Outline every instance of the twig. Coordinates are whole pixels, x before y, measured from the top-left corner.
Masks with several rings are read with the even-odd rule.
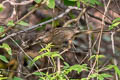
[[[87,14],[91,17],[96,19],[100,21],[102,21],[102,19],[96,16],[95,16],[88,12]],[[111,25],[111,23],[107,21],[105,21],[103,22],[107,25]]]
[[[91,49],[92,45],[92,38],[91,40],[92,36],[91,34],[88,34],[89,47],[89,57],[92,56],[92,47]],[[89,24],[88,21],[88,16],[85,12],[85,18],[87,29],[90,30],[90,28],[88,24]],[[90,65],[92,68],[92,65],[93,61],[91,59],[90,61]]]
[[[17,6],[13,5],[13,11],[10,18],[13,19],[16,15],[16,7]],[[3,0],[3,2],[4,2],[4,1]]]
[[[111,32],[111,35],[112,47],[113,54],[115,55],[115,51],[114,40],[114,36],[115,32]],[[113,57],[114,65],[118,66],[117,65],[118,63],[116,59],[114,58]],[[115,73],[116,80],[118,80],[119,79],[117,73]]]
[[[40,71],[41,72],[48,69],[52,69],[54,67],[46,67],[48,68],[39,69],[39,71],[38,70],[25,76],[25,78],[29,77],[30,76],[34,74],[32,73],[39,72]]]
[[[94,48],[96,44],[99,39],[100,33],[98,35],[91,48],[93,49]]]
[[[28,16],[37,10],[40,5],[38,5],[36,4],[34,8],[29,12],[20,19],[14,23],[17,23],[28,17]]]
[[[97,61],[95,58],[95,62],[94,62],[92,67],[88,75],[87,80],[89,80],[89,75],[90,77],[91,73],[93,73],[93,71],[96,65]]]
[[[102,20],[101,29],[100,36],[98,44],[98,47],[97,54],[99,54],[101,43],[103,30],[104,28],[105,23],[104,25],[105,17],[105,16],[108,10],[108,8],[111,2],[111,0],[109,0],[107,5],[105,6],[105,10]]]
[[[20,73],[24,75],[27,75],[29,73],[20,72],[12,70],[6,69],[0,69],[0,71],[4,71],[11,72]]]
[[[2,2],[2,4],[9,3],[14,6],[17,5],[24,6],[22,5],[27,5],[33,2],[35,0],[24,1],[20,3],[16,3],[12,1],[8,0],[6,0]]]
[[[120,11],[120,7],[117,1],[118,0],[114,0],[119,11]]]
[[[81,60],[80,64],[81,64],[88,58],[89,54],[88,54]]]
[[[68,48],[66,49],[61,52],[60,51],[60,55],[61,55],[69,50]]]
[[[106,18],[111,21],[112,21],[112,18],[107,15],[104,15],[104,13],[100,10],[95,7],[94,8],[102,14],[103,14],[105,18]],[[105,21],[104,20],[104,22],[105,22]]]
[[[23,72],[23,62],[24,64],[23,52],[19,51],[21,52],[18,52],[17,57],[18,63],[19,65],[17,69],[18,72]],[[19,77],[22,77],[22,74],[21,73],[17,73],[18,78]]]
[[[66,22],[63,26],[64,27],[65,27],[72,23],[73,22],[77,22],[82,16],[85,12],[86,10],[86,8],[84,8],[80,13],[77,18],[73,19],[70,20]]]
[[[30,60],[33,61],[32,59],[22,48],[14,39],[10,37],[10,38],[18,47]],[[39,68],[36,63],[34,63],[35,67],[39,70]]]
[[[58,74],[59,74],[61,70],[60,66],[61,64],[60,63],[60,59],[61,58],[57,57],[57,70]]]

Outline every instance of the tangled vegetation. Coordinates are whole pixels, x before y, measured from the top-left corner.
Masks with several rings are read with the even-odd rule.
[[[0,80],[120,80],[120,52],[120,39],[119,35],[120,31],[119,27],[120,25],[120,0],[0,0]]]

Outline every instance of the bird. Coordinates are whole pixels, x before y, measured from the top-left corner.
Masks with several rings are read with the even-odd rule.
[[[101,31],[99,29],[93,30],[81,30],[77,28],[79,27],[60,27],[58,28],[53,28],[48,31],[38,32],[36,36],[36,39],[32,42],[34,43],[29,44],[32,45],[30,46],[35,45],[39,43],[41,44],[45,44],[52,43],[55,47],[60,48],[61,48],[66,44],[63,44],[67,42],[68,43],[67,46],[69,48],[71,48],[72,40],[73,42],[74,38],[83,33],[86,34],[94,33],[98,33]],[[104,30],[104,32],[110,32],[108,30]]]
[[[40,35],[37,35],[37,37],[35,41],[36,42],[45,43],[46,44],[51,43],[56,47],[62,47],[66,41],[68,44],[69,49],[71,44],[72,44],[72,40],[74,39],[75,34],[80,33],[80,29],[79,31],[77,27],[61,27],[59,28],[54,28],[47,32],[44,32],[44,35],[43,33],[41,37],[41,35],[39,32]]]

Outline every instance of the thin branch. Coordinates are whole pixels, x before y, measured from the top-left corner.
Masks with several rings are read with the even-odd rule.
[[[57,57],[57,68],[58,74],[59,74],[61,70],[60,66],[61,64],[60,63],[60,59],[61,58]]]
[[[4,69],[0,69],[0,71],[4,71],[11,72],[20,73],[24,75],[27,75],[29,73],[19,72],[14,70]]]
[[[40,71],[41,72],[48,69],[52,69],[54,67],[46,67],[48,68],[39,69],[39,71],[38,70],[29,74],[28,74],[24,77],[26,78],[30,76],[35,74],[32,73],[39,72]]]
[[[90,75],[92,74],[97,62],[96,58],[91,69],[88,75],[87,80],[89,80]]]
[[[23,53],[32,61],[34,61],[32,59],[23,49],[11,36],[10,38],[18,47],[22,52]],[[39,70],[39,68],[36,63],[34,63],[35,67]]]
[[[77,22],[82,16],[85,12],[86,10],[86,8],[84,8],[80,13],[77,18],[73,19],[70,20],[66,22],[63,26],[64,27],[65,27],[72,23],[73,22]]]
[[[114,36],[115,32],[111,32],[111,35],[112,47],[113,54],[115,55],[115,51],[114,40]],[[116,58],[113,58],[114,64],[115,65],[117,66],[118,62],[117,62]],[[118,80],[119,79],[117,73],[115,73],[116,80]]]
[[[105,17],[105,16],[108,10],[108,8],[111,2],[111,0],[109,0],[107,5],[105,6],[105,10],[102,20],[101,29],[100,36],[98,44],[98,47],[97,54],[99,54],[101,43],[103,30],[104,28],[105,23],[104,25]]]
[[[97,20],[102,21],[102,19],[96,16],[95,16],[88,12],[88,15],[91,17],[96,19]],[[107,21],[104,21],[104,24],[109,25],[111,25],[111,23]]]
[[[120,12],[120,7],[117,1],[118,0],[114,0],[117,7]]]
[[[23,52],[20,51],[19,53],[18,51],[17,58],[19,66],[17,67],[17,71],[19,72],[23,72],[23,62],[24,64]],[[19,77],[22,77],[22,74],[20,73],[17,73],[18,78]]]
[[[16,3],[12,1],[8,0],[6,0],[2,2],[3,6],[5,3],[9,3],[14,6],[17,5],[21,6],[26,5],[27,5],[33,2],[35,0],[24,1],[20,3]]]
[[[92,56],[92,47],[91,49],[92,45],[92,34],[88,34],[88,38],[89,44],[88,42],[89,46],[88,49],[89,47],[89,57]],[[85,18],[87,29],[90,30],[90,28],[88,24],[89,24],[88,21],[88,16],[89,15],[85,14]],[[92,65],[93,61],[91,59],[90,61],[90,65],[92,68]]]

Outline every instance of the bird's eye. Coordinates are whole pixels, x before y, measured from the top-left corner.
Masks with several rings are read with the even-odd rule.
[[[68,41],[65,41],[62,43],[67,44],[68,44]]]

